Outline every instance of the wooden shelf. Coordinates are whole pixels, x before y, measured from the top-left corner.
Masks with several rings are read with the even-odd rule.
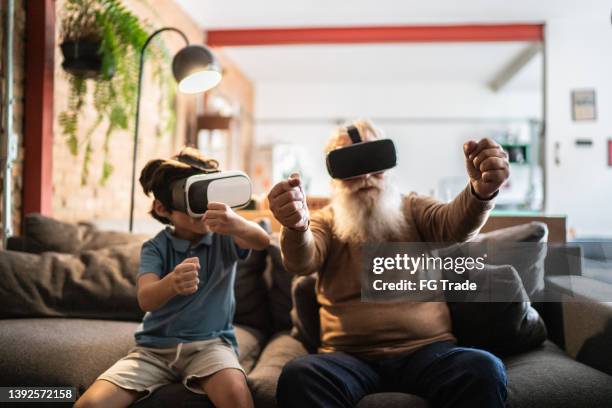
[[[232,117],[217,115],[199,115],[197,119],[197,130],[226,130],[230,129]]]

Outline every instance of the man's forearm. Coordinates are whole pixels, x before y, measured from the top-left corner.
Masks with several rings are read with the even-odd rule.
[[[283,259],[283,263],[286,269],[293,274],[302,275],[306,275],[314,272],[318,270],[315,240],[310,229],[306,229],[306,231],[299,231],[283,227],[281,231],[281,237],[280,242]]]
[[[455,223],[452,227],[454,237],[458,241],[463,241],[468,240],[477,234],[487,220],[490,212],[494,205],[493,197],[487,200],[484,200],[478,197],[470,184],[454,201],[448,205],[454,206],[450,211],[449,219],[454,219]]]

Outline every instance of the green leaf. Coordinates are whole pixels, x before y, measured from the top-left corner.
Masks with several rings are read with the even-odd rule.
[[[152,29],[150,24],[142,21],[128,9],[121,0],[64,0],[61,16],[61,33],[63,39],[71,38],[96,37],[100,42],[99,54],[102,60],[101,76],[91,81],[94,85],[88,89],[86,78],[71,76],[69,80],[70,90],[67,109],[59,114],[59,124],[71,154],[77,156],[81,148],[85,149],[82,172],[82,182],[86,182],[94,152],[91,142],[92,134],[105,123],[104,156],[101,183],[105,183],[114,170],[110,161],[109,140],[117,130],[129,130],[132,126],[136,111],[137,84],[140,52]],[[147,63],[160,87],[162,94],[158,103],[158,118],[164,121],[168,132],[173,130],[176,120],[174,110],[175,85],[169,69],[170,63],[170,54],[161,37],[157,37],[147,51]],[[80,142],[79,120],[90,90],[93,94],[93,106],[98,114],[93,125],[85,131],[84,142]],[[162,129],[159,121],[155,127]]]

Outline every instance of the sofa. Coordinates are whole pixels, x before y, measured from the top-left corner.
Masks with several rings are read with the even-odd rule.
[[[141,242],[148,237],[98,230],[88,223],[70,224],[37,215],[26,216],[24,234],[9,241],[8,249],[0,252],[0,386],[73,386],[81,395],[98,375],[127,353],[134,344],[133,334],[142,316],[135,298],[135,275]],[[603,284],[575,275],[570,282],[573,292],[584,296],[585,302],[550,303],[535,305],[548,330],[548,339],[540,338],[536,343],[503,355],[508,375],[508,407],[612,407],[612,303],[588,302],[594,284],[601,290]],[[240,361],[248,374],[248,381],[257,407],[276,407],[276,385],[283,366],[293,358],[313,352],[317,321],[304,321],[299,315],[316,315],[317,307],[313,302],[315,277],[294,280],[283,268],[277,241],[272,244],[266,251],[254,251],[248,260],[239,263],[235,288],[237,304],[234,322],[240,351]],[[135,407],[190,407],[213,406],[207,398],[187,391],[179,384],[171,384],[157,390],[151,397],[135,403]],[[380,393],[367,396],[358,403],[358,407],[428,407],[427,402],[414,395],[398,393]],[[559,286],[568,285],[567,277],[552,276],[555,271],[546,271],[547,282]],[[505,235],[524,234],[524,227]],[[602,290],[612,290],[612,284]]]

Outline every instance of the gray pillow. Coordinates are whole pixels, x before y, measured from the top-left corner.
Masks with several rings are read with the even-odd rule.
[[[545,286],[544,277],[547,248],[548,230],[547,225],[541,222],[528,223],[501,229],[478,235],[474,241],[485,243],[489,245],[499,245],[503,250],[497,251],[494,262],[498,265],[504,264],[512,265],[518,273],[529,298],[534,301],[543,291]]]
[[[10,249],[33,253],[51,252],[70,253],[76,254],[80,251],[102,249],[114,246],[136,243],[141,243],[149,237],[142,234],[133,234],[125,232],[100,230],[92,224],[87,222],[73,223],[65,222],[38,214],[27,214],[24,221],[24,230],[22,239],[13,239]]]
[[[266,283],[263,276],[267,263],[267,250],[257,251],[253,250],[247,259],[238,262],[234,288],[236,301],[236,308],[234,318],[234,323],[248,326],[256,328],[262,332],[267,334],[271,334],[272,326],[269,316],[268,291]]]
[[[291,330],[292,324],[290,313],[292,308],[291,286],[293,275],[286,271],[283,265],[280,247],[278,241],[278,237],[274,234],[272,244],[268,247],[268,251],[270,258],[270,264],[266,271],[266,277],[269,284],[269,290],[268,294],[273,326],[274,331]]]
[[[492,302],[479,301],[478,297],[488,294],[479,293],[471,295],[465,295],[460,301],[454,296],[452,301],[447,302],[451,316],[453,332],[457,338],[459,345],[484,349],[489,351],[499,356],[505,356],[525,351],[540,345],[547,337],[546,326],[536,310],[532,307],[517,271],[510,265],[487,265],[482,271],[472,270],[461,276],[451,273],[446,277],[455,281],[467,279],[477,284],[479,288],[487,286],[491,288],[491,293],[499,293],[503,292],[505,297],[514,301]]]
[[[11,251],[0,251],[0,318],[39,317],[74,317],[140,321],[143,315],[137,303],[136,294],[136,273],[139,261],[140,243],[129,244],[95,251],[84,251],[79,255],[46,252],[40,255]]]
[[[320,328],[319,305],[316,296],[316,274],[306,276],[298,276],[294,278],[292,286],[292,293],[293,307],[291,311],[291,318],[293,325],[291,335],[301,341],[311,354],[316,351],[320,345]]]
[[[24,247],[22,250],[26,252],[37,253],[48,251],[66,253],[76,253],[81,247],[81,240],[82,232],[76,224],[63,222],[38,214],[27,214],[24,220]]]

